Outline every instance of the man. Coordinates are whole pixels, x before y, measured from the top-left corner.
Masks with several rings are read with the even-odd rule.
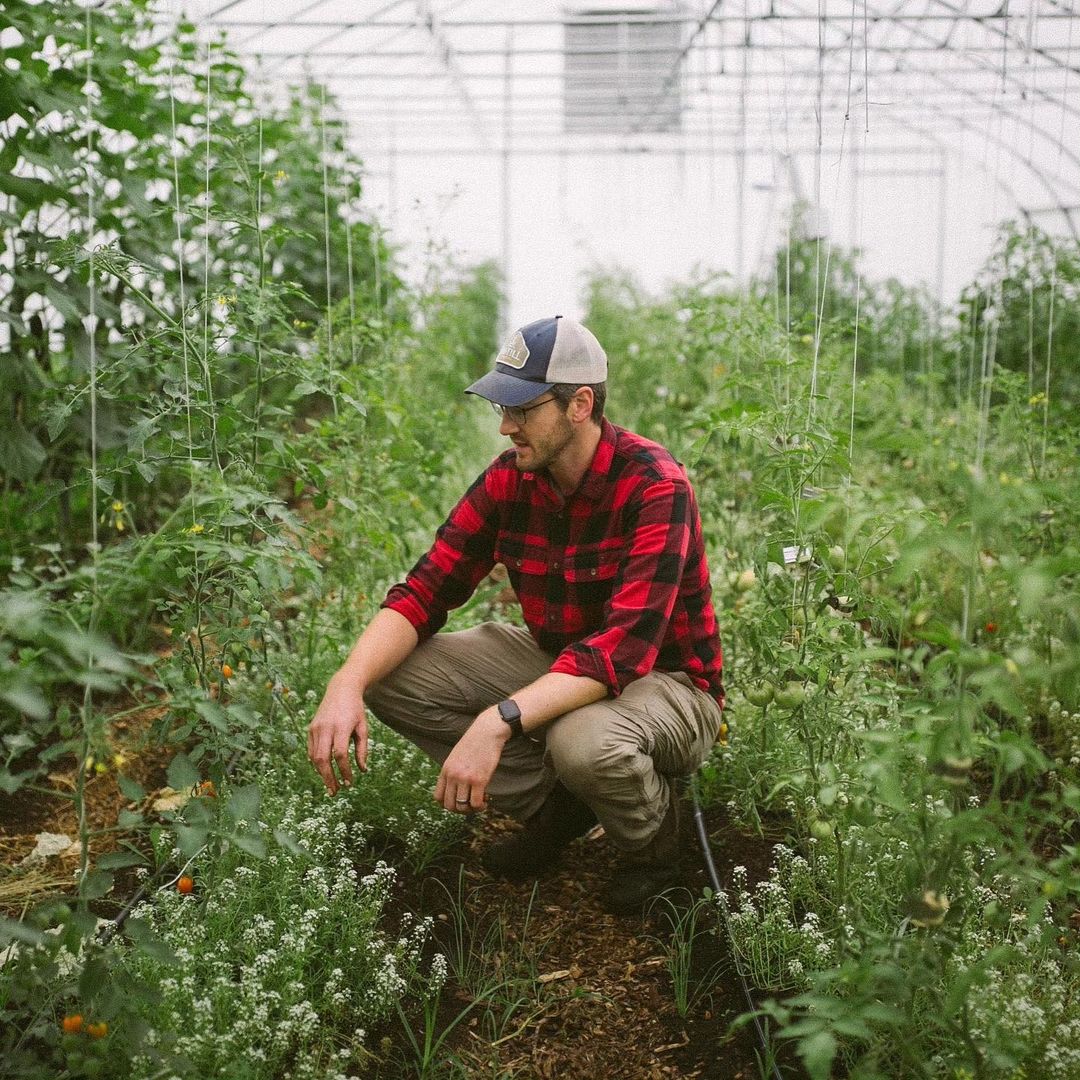
[[[513,443],[476,480],[437,532],[435,543],[387,598],[330,684],[309,729],[308,754],[331,792],[351,781],[350,742],[360,771],[366,770],[368,733],[364,706],[443,765],[433,795],[449,812],[468,813],[493,805],[524,822],[524,828],[488,848],[481,860],[496,875],[535,876],[598,820],[623,858],[605,897],[609,910],[631,913],[677,879],[678,807],[674,779],[691,773],[708,755],[722,720],[721,652],[696,500],[683,468],[661,447],[604,419],[608,359],[594,336],[578,322],[558,316],[532,322],[514,334],[497,355],[494,369],[466,390],[490,401],[501,418],[500,432]],[[505,564],[527,628],[494,623],[439,635],[449,610],[463,603],[498,561]]]

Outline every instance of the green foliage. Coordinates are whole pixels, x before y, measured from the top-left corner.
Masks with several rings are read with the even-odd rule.
[[[729,736],[703,772],[704,791],[753,828],[789,831],[768,879],[753,888],[737,878],[729,904],[736,960],[753,985],[798,995],[770,1008],[814,1076],[828,1076],[837,1062],[859,1077],[971,1075],[1070,1075],[1080,1004],[1065,917],[1078,897],[1071,803],[1080,771],[1077,510],[1080,493],[1065,402],[1057,401],[1058,426],[1020,372],[980,365],[970,398],[945,365],[958,361],[945,337],[933,342],[934,364],[914,365],[899,315],[911,299],[859,282],[859,363],[854,363],[852,268],[833,252],[828,281],[835,317],[788,324],[773,295],[735,298],[708,281],[654,301],[619,277],[594,282],[589,323],[613,348],[613,419],[665,441],[687,464],[702,507],[725,646]],[[1010,984],[1019,1009],[1047,1018],[1022,1051],[1008,1023]],[[812,265],[805,247],[795,263],[805,294]]]
[[[280,1075],[282,1061],[336,1076],[344,1036],[358,1072],[373,1059],[359,1024],[378,1022],[400,998],[432,998],[420,959],[427,928],[407,927],[399,941],[382,928],[390,872],[371,868],[377,846],[424,864],[457,836],[459,824],[431,806],[429,768],[395,738],[372,746],[373,782],[328,806],[314,803],[319,783],[306,761],[304,731],[327,679],[388,583],[483,461],[483,429],[469,421],[460,390],[492,352],[499,289],[492,268],[447,271],[431,296],[408,297],[390,264],[382,233],[359,215],[360,167],[320,89],[297,90],[279,113],[257,107],[244,72],[219,45],[207,52],[186,24],[154,46],[135,48],[152,26],[147,3],[87,9],[70,2],[17,5],[11,19],[24,40],[11,51],[1,225],[18,273],[0,280],[8,330],[0,342],[4,367],[0,564],[9,576],[0,598],[0,790],[24,793],[48,771],[73,765],[83,851],[74,906],[44,905],[7,929],[23,946],[0,975],[4,1062],[15,1076],[140,1075],[165,1067],[207,1075]],[[122,775],[124,848],[90,862],[101,833],[83,815],[87,777],[111,767],[114,733],[108,721],[121,693],[156,708],[147,741],[176,750],[167,774],[178,805],[155,814],[141,785]],[[99,940],[88,909],[110,904],[122,872],[135,866],[157,902],[130,920],[123,939]],[[234,930],[256,912],[273,962],[268,970]],[[464,431],[478,452],[460,471],[447,465],[446,446]],[[76,1012],[106,1034],[62,1030],[61,1019]],[[178,867],[197,882],[191,894],[177,892]],[[418,409],[418,387],[446,389]],[[355,868],[339,857],[347,839],[355,842]],[[302,927],[318,935],[317,963],[310,938],[288,939]],[[349,978],[332,964],[344,943]],[[94,305],[93,341],[82,323]]]
[[[60,541],[70,553],[85,541],[90,501],[87,461],[91,437],[96,444],[99,498],[123,502],[127,529],[150,530],[186,491],[195,469],[244,476],[267,451],[287,456],[287,442],[263,429],[267,411],[284,418],[306,394],[332,381],[330,354],[316,371],[308,362],[312,321],[325,314],[325,342],[334,342],[333,300],[350,297],[350,312],[386,309],[398,286],[380,238],[359,216],[360,165],[345,149],[343,129],[315,87],[295,92],[286,108],[272,115],[254,102],[244,71],[222,46],[202,47],[189,23],[152,47],[131,48],[156,25],[146,0],[92,10],[68,0],[58,4],[17,4],[10,20],[23,41],[4,53],[11,68],[0,182],[5,243],[18,271],[0,284],[8,331],[0,344],[6,374],[0,400],[6,420],[0,450],[7,558],[22,551],[27,532]],[[91,434],[91,351],[96,365],[94,429]],[[363,360],[369,342],[357,336],[349,360]],[[86,328],[94,276],[92,340]]]
[[[977,278],[963,290],[952,348],[956,356],[956,381],[964,393],[977,384],[983,350],[991,350],[997,365],[1023,377],[1028,396],[1047,395],[1075,405],[1080,395],[1080,378],[1075,360],[1075,344],[1080,328],[1080,258],[1075,245],[1061,242],[1033,226],[1010,223],[1002,226],[996,246]]]

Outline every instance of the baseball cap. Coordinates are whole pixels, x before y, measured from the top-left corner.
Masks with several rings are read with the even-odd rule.
[[[510,407],[522,405],[550,389],[557,383],[581,385],[605,382],[607,377],[607,357],[596,338],[586,327],[572,319],[557,316],[534,321],[519,329],[506,341],[495,358],[495,368],[465,390],[497,404]]]

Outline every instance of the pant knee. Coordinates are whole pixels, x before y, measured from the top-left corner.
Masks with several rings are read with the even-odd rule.
[[[629,778],[640,774],[643,764],[641,752],[633,741],[621,739],[611,732],[586,733],[553,729],[548,735],[547,746],[554,770],[566,786],[580,796],[590,792],[602,792],[610,785],[621,786]]]

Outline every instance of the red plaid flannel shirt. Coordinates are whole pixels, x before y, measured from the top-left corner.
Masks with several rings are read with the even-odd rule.
[[[393,586],[382,605],[404,614],[423,640],[444,626],[448,611],[464,603],[497,561],[505,564],[527,626],[540,648],[556,657],[550,670],[595,679],[617,696],[630,682],[653,671],[683,671],[723,706],[722,656],[696,498],[682,466],[661,446],[604,420],[597,452],[579,488],[566,499],[543,473],[519,472],[512,449],[497,457],[471,486],[438,531],[432,548],[415,564],[404,582]]]

